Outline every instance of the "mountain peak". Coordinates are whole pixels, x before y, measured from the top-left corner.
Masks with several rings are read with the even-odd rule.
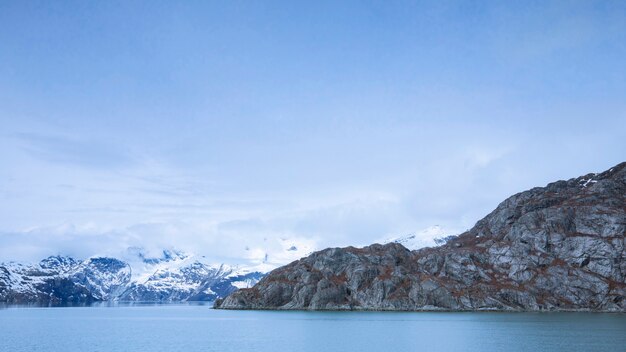
[[[55,256],[50,256],[40,261],[39,266],[44,269],[48,269],[61,270],[66,271],[77,265],[78,263],[74,258],[67,256],[63,256],[57,255]]]

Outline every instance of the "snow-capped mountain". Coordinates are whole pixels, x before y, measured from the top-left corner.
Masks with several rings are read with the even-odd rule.
[[[423,230],[403,236],[389,238],[379,241],[384,244],[391,243],[398,243],[410,250],[415,250],[426,247],[433,247],[445,243],[445,240],[450,234],[445,231],[438,225],[434,225]]]
[[[94,257],[83,260],[60,256],[51,256],[36,264],[27,264],[11,262],[0,264],[0,302],[52,304],[62,303],[89,303],[99,301],[144,301],[155,302],[208,301],[223,297],[237,289],[250,287],[260,280],[273,267],[265,265],[252,267],[234,266],[207,263],[203,258],[180,252],[165,250],[157,257],[147,256],[140,248],[130,248],[120,259],[109,257]]]
[[[206,263],[204,258],[186,254],[181,252],[163,251],[163,256],[159,258],[149,258],[142,254],[137,256],[141,261],[130,260],[132,278],[125,291],[116,298],[123,301],[158,301],[163,302],[210,300],[224,296],[239,288],[246,288],[255,284],[265,273],[273,268],[262,268],[256,267],[252,268],[222,264],[214,264]]]

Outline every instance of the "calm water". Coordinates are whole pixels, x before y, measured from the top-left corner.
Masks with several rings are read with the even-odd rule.
[[[0,351],[20,352],[25,351],[105,351],[109,352],[126,351],[325,351],[483,351],[626,351],[626,314],[556,313],[407,313],[357,312],[282,312],[226,311],[214,310],[205,305],[162,305],[158,306],[134,306],[67,308],[14,308],[0,309]]]

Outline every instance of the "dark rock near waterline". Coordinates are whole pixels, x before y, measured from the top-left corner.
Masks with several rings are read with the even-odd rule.
[[[252,288],[239,290],[216,303],[216,308],[231,309],[379,310],[565,310],[626,311],[626,242],[626,163],[622,163],[605,172],[552,183],[511,196],[468,231],[447,241],[445,245],[411,252],[399,244],[373,245],[363,248],[332,248],[320,251],[273,271]]]

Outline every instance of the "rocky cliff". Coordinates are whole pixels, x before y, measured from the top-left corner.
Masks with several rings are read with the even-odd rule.
[[[511,196],[468,231],[451,239],[442,246],[411,251],[397,243],[382,245],[376,244],[363,248],[332,248],[320,251],[273,271],[252,288],[239,290],[216,302],[216,308],[228,309],[384,310],[569,310],[626,311],[626,163],[622,163],[605,172],[552,183]]]

